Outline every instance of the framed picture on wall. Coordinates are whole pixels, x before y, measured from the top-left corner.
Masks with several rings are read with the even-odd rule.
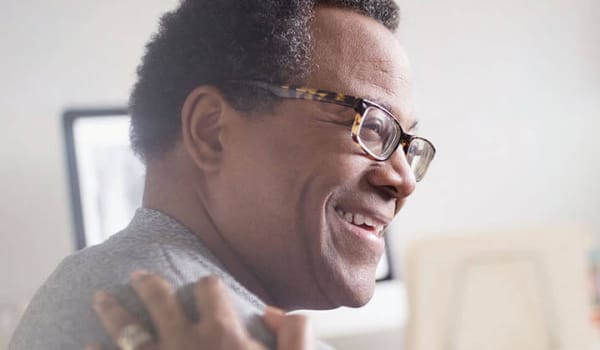
[[[101,243],[111,235],[126,227],[137,208],[141,206],[144,176],[144,166],[132,151],[129,145],[129,116],[126,109],[115,108],[102,110],[73,110],[65,112],[63,117],[65,136],[76,244],[78,249]]]
[[[101,243],[109,237],[126,227],[137,209],[141,206],[145,173],[145,168],[130,148],[129,135],[130,117],[126,108],[113,108],[111,109],[90,109],[68,110],[63,115],[64,130],[70,185],[75,242],[78,249]],[[392,265],[390,261],[390,254],[385,253],[377,269],[377,281],[392,279]]]

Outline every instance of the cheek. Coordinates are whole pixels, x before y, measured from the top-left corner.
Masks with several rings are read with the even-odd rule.
[[[250,123],[235,136],[218,181],[220,204],[223,220],[235,213],[239,220],[224,222],[228,230],[247,230],[249,235],[262,236],[276,228],[282,236],[299,244],[302,239],[314,250],[324,250],[324,236],[318,233],[324,228],[324,201],[336,191],[355,188],[365,165],[359,149],[351,140],[350,129],[328,124],[324,125],[306,121],[307,116],[283,116],[257,123]]]
[[[232,147],[224,161],[222,171],[218,174],[217,185],[214,190],[218,190],[216,201],[222,218],[224,229],[230,232],[243,230],[256,239],[260,238],[275,227],[280,227],[291,219],[295,210],[294,204],[297,200],[297,196],[294,192],[301,175],[302,169],[294,156],[288,154],[292,140],[286,140],[275,133],[266,132],[274,128],[268,128],[259,133],[242,135]],[[236,217],[235,221],[230,219]]]

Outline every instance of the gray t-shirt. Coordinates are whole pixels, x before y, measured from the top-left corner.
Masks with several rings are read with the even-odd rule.
[[[82,349],[87,345],[101,344],[107,349],[115,349],[92,309],[93,294],[100,289],[113,293],[149,330],[153,331],[148,315],[134,292],[128,284],[130,273],[138,269],[144,269],[158,274],[170,281],[178,290],[186,312],[191,319],[198,319],[189,286],[201,278],[210,275],[218,275],[229,288],[236,309],[252,335],[270,348],[275,349],[273,336],[267,329],[260,318],[266,306],[262,301],[234,279],[223,266],[192,232],[174,219],[156,210],[143,208],[138,210],[129,226],[103,243],[80,251],[66,258],[37,292],[27,309],[9,344],[9,350],[59,350]],[[318,349],[330,349],[327,345],[320,343]]]

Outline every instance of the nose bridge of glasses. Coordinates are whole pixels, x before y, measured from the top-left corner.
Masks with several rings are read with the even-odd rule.
[[[405,133],[401,131],[399,146],[402,147],[403,153],[408,156],[409,149],[414,137],[413,135]]]
[[[414,176],[417,181],[418,181],[415,171],[411,164],[411,160],[409,155],[409,151],[411,143],[414,138],[415,137],[404,132],[398,123],[395,123],[397,136],[396,141],[391,144],[389,154],[385,160],[387,162],[391,165],[393,169],[403,177],[410,176]]]
[[[397,179],[398,186],[394,186],[401,192],[411,193],[414,188],[414,184],[418,181],[417,176],[409,161],[408,157],[405,151],[399,149],[400,143],[384,162],[386,164],[383,168],[390,172],[390,175]]]

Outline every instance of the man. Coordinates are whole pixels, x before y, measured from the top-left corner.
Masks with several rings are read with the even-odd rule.
[[[416,123],[412,111],[409,63],[394,34],[398,24],[398,8],[392,0],[252,0],[185,0],[177,10],[164,16],[158,33],[149,43],[131,99],[133,147],[146,163],[147,173],[143,205],[129,226],[106,242],[68,257],[36,294],[12,340],[10,349],[77,349],[89,344],[111,344],[90,306],[94,290],[109,290],[151,331],[155,331],[134,292],[127,286],[130,272],[141,268],[164,277],[177,289],[210,275],[218,275],[230,290],[234,306],[253,338],[273,347],[273,336],[259,319],[267,303],[286,310],[304,308],[325,309],[366,304],[374,292],[376,266],[384,250],[383,232],[422,178],[436,150],[427,140],[412,136]],[[180,293],[188,318],[199,319],[203,316],[194,313],[188,293]]]

